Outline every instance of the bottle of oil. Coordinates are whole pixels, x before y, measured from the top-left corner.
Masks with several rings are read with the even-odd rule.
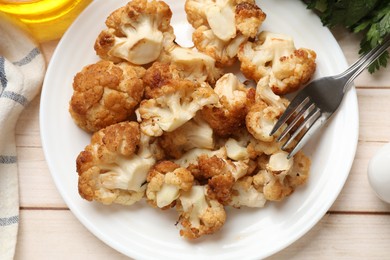
[[[0,12],[7,14],[12,19],[23,24],[37,41],[42,42],[60,38],[73,21],[92,0],[0,0]]]

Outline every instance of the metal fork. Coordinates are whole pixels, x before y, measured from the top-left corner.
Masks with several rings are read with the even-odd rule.
[[[381,44],[359,59],[345,71],[338,75],[325,77],[314,80],[298,93],[296,97],[292,100],[271,131],[270,136],[275,134],[287,121],[287,126],[277,138],[278,143],[290,133],[290,137],[282,146],[281,150],[286,150],[296,137],[299,136],[299,140],[288,155],[288,159],[295,155],[307,142],[313,134],[327,122],[338,108],[346,92],[352,84],[353,80],[384,52],[390,45],[390,35],[388,35]]]

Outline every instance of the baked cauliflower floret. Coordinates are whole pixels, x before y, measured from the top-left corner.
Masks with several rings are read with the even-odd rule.
[[[195,148],[190,150],[184,154],[178,159],[174,160],[174,162],[178,164],[182,167],[188,168],[189,167],[193,167],[198,168],[198,158],[201,156],[207,156],[209,157],[216,156],[220,158],[226,158],[226,147],[222,147],[217,150],[203,149],[199,148]]]
[[[96,63],[86,66],[74,77],[73,86],[74,91],[70,101],[69,112],[78,126],[89,132],[94,132],[112,124],[127,120],[134,114],[135,107],[139,104],[143,96],[144,90],[142,78],[145,72],[144,68],[123,63],[115,64],[109,61],[100,61]]]
[[[258,33],[259,28],[263,22],[266,18],[266,14],[262,11],[260,7],[256,5],[256,1],[252,0],[246,1],[240,0],[242,1],[236,1],[239,3],[236,5],[235,12],[236,26],[237,30],[247,37],[254,38]]]
[[[213,85],[217,79],[222,75],[222,70],[216,67],[216,60],[212,57],[208,55],[198,51],[194,48],[190,48],[182,47],[177,44],[173,41],[168,41],[164,46],[164,50],[158,60],[159,61],[165,63],[174,64],[179,73],[180,77],[183,78],[194,81],[203,82],[205,81]]]
[[[237,54],[241,45],[246,42],[249,37],[255,37],[261,24],[265,18],[265,15],[259,7],[252,1],[246,1],[239,3],[236,1],[212,1],[203,1],[206,9],[203,14],[207,16],[207,23],[202,22],[202,25],[196,27],[192,37],[194,44],[198,50],[207,54],[214,58],[219,66],[231,66],[236,60]],[[195,1],[187,1],[189,7],[191,2]],[[187,15],[191,17],[191,12]],[[200,4],[197,1],[195,5]]]
[[[255,103],[250,109],[246,117],[246,123],[247,129],[252,136],[258,140],[266,142],[270,142],[274,141],[275,137],[269,135],[273,127],[281,114],[281,112],[277,109],[272,106],[268,106],[265,102],[260,101]]]
[[[218,38],[212,31],[209,27],[205,26],[199,26],[194,32],[192,38],[194,44],[198,50],[214,58],[217,62],[217,66],[231,66],[235,62],[237,58],[237,54],[241,44],[247,41],[246,37],[240,34],[228,41],[224,41]]]
[[[236,182],[235,182],[232,188],[232,195],[228,205],[232,206],[236,208],[239,208],[243,206],[250,207],[264,207],[266,200],[260,185],[257,185],[255,177],[251,176],[245,176]]]
[[[194,117],[198,111],[207,105],[218,103],[218,96],[210,86],[205,82],[199,83],[187,80],[171,80],[165,85],[161,87],[161,95],[154,98],[142,101],[138,110],[137,111],[137,118],[141,125],[141,130],[146,134],[150,136],[161,136],[165,130],[165,132],[171,132],[183,125]]]
[[[186,169],[181,167],[173,162],[169,161],[162,161],[153,166],[153,167],[149,172],[147,176],[147,181],[148,183],[146,191],[146,196],[148,200],[149,204],[159,208],[166,209],[171,207],[175,205],[175,200],[179,197],[181,192],[189,191],[193,184],[194,178],[190,172]]]
[[[270,85],[273,92],[279,95],[290,93],[296,90],[305,83],[310,80],[315,71],[316,67],[315,59],[317,54],[312,50],[301,48],[297,50],[291,37],[284,35],[264,31],[259,34],[258,39],[254,42],[248,42],[242,45],[238,53],[238,57],[241,63],[241,72],[247,77],[257,81],[266,76],[270,76]]]
[[[120,60],[126,60],[134,64],[141,65],[150,63],[154,61],[159,57],[163,47],[163,42],[165,37],[172,37],[173,33],[173,29],[170,24],[172,13],[168,5],[164,1],[132,0],[125,6],[112,13],[107,19],[106,24],[108,29],[102,31],[97,38],[94,46],[97,54],[102,58],[116,62]]]
[[[203,25],[210,27],[214,34],[220,39],[224,41],[228,41],[236,36],[238,31],[246,37],[255,37],[260,26],[267,16],[262,11],[256,4],[254,0],[187,0],[185,4],[185,10],[187,14],[187,18],[194,28],[196,29]]]
[[[142,79],[144,83],[145,91],[145,99],[149,99],[163,95],[161,87],[167,84],[173,79],[175,80],[183,78],[176,66],[174,64],[168,63],[159,62],[155,61],[146,71]]]
[[[289,103],[287,99],[283,98],[278,95],[274,94],[269,85],[269,76],[266,76],[257,82],[256,93],[256,104],[246,117],[247,130],[256,138],[251,138],[247,147],[247,151],[249,152],[251,158],[264,153],[270,155],[275,153],[281,150],[281,147],[289,137],[288,135],[282,140],[277,143],[273,137],[268,136],[269,132],[273,127],[279,117],[285,110]],[[288,150],[294,146],[296,142],[294,140],[286,149]]]
[[[117,203],[119,204],[130,205],[138,201],[144,196],[146,185],[146,175],[155,162],[155,159],[150,149],[149,138],[141,134],[138,123],[134,122],[122,122],[107,127],[93,134],[90,144],[79,155],[77,159],[77,171],[79,175],[78,187],[80,195],[85,199],[90,201],[94,200],[106,204]]]
[[[195,178],[202,183],[206,181],[207,185],[206,186],[207,195],[212,199],[214,199],[224,205],[227,205],[231,198],[232,192],[232,188],[234,184],[238,179],[247,174],[249,168],[247,163],[243,161],[233,161],[215,156],[210,157],[203,155],[198,158],[198,166],[195,171],[192,167],[192,172]]]
[[[198,157],[198,167],[199,171],[193,173],[194,177],[198,180],[202,181],[203,180],[208,180],[213,177],[219,175],[230,175],[233,177],[234,181],[238,179],[247,174],[248,168],[247,162],[243,161],[233,161],[224,157],[224,153],[222,157],[217,154],[210,156],[206,154],[203,154]]]
[[[250,144],[251,144],[252,140],[255,140],[252,135],[248,132],[245,126],[243,126],[243,127],[234,133],[225,141],[224,146],[226,147],[227,155],[228,158],[236,161],[240,161],[254,158],[258,155],[252,155],[250,150],[248,149]]]
[[[189,239],[195,239],[207,234],[212,234],[221,229],[226,220],[226,213],[222,204],[215,200],[210,199],[206,194],[205,186],[195,185],[188,191],[182,193],[178,199],[178,202],[176,208],[180,215],[179,221],[183,228],[180,231],[180,235]]]
[[[289,104],[289,100],[278,95],[273,92],[270,86],[270,76],[267,76],[262,78],[258,81],[256,88],[256,102],[261,101],[265,102],[268,106],[271,106],[283,113]]]
[[[159,143],[163,150],[165,151],[166,155],[172,157],[176,159],[180,158],[184,153],[194,148],[209,149],[214,149],[215,143],[213,136],[213,131],[209,125],[203,119],[199,113],[195,117],[177,129],[171,132],[165,132],[159,139]]]
[[[306,183],[310,168],[311,163],[309,158],[305,156],[303,152],[298,152],[293,158],[287,159],[288,152],[280,151],[270,156],[268,161],[263,169],[261,170],[253,177],[257,187],[262,189],[266,199],[272,201],[279,201],[290,195],[297,187]]]
[[[235,132],[245,124],[245,118],[250,108],[253,104],[255,100],[255,88],[246,88],[233,73],[228,73],[219,79],[216,84],[214,90],[219,98],[218,104],[205,106],[202,110],[202,114],[204,118],[209,124],[216,134],[222,136],[226,136]]]

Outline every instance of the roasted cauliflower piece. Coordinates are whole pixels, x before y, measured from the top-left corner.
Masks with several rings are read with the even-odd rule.
[[[193,184],[194,178],[189,170],[181,167],[173,162],[169,161],[161,161],[154,166],[149,172],[147,176],[147,183],[146,196],[148,200],[148,203],[155,207],[166,209],[175,206],[176,199],[178,199],[181,193],[185,192],[190,190]]]
[[[249,133],[245,125],[243,127],[234,133],[225,141],[224,145],[226,149],[227,153],[227,157],[232,160],[239,161],[241,161],[255,158],[257,155],[252,154],[250,149],[249,148],[252,141],[255,140],[253,136]]]
[[[172,13],[168,5],[164,1],[132,0],[125,6],[113,12],[106,20],[106,26],[109,27],[101,32],[96,40],[94,47],[97,54],[103,59],[111,60],[115,62],[126,60],[133,64],[141,65],[150,63],[156,60],[160,55],[163,48],[164,38],[173,38],[173,29],[170,24]]]
[[[240,32],[247,37],[254,38],[258,34],[259,28],[262,24],[266,18],[266,14],[262,11],[260,7],[256,5],[256,0],[236,0],[237,4],[235,10],[235,17],[236,29]]]
[[[283,113],[289,104],[290,102],[289,100],[274,93],[271,88],[270,83],[270,76],[265,76],[258,81],[256,88],[256,99],[255,97],[256,102],[260,102],[260,101],[264,102],[269,106],[271,106],[282,113]]]
[[[291,194],[297,187],[306,183],[309,173],[311,162],[309,158],[301,151],[296,154],[293,158],[287,159],[287,152],[281,151],[270,156],[264,168],[257,173],[253,178],[258,189],[262,189],[265,199],[271,201],[280,201]]]
[[[290,93],[296,90],[305,83],[309,81],[315,71],[316,67],[315,59],[317,54],[312,50],[303,48],[296,49],[293,41],[291,37],[266,31],[262,31],[258,36],[257,40],[253,42],[248,42],[242,45],[238,53],[238,58],[241,63],[241,72],[247,77],[259,81],[262,77],[270,76],[269,83],[273,92],[279,95]]]
[[[192,36],[193,43],[199,51],[208,55],[215,59],[217,63],[217,66],[231,66],[237,59],[237,54],[241,45],[246,42],[248,38],[241,34],[239,34],[232,39],[228,41],[224,41],[217,37],[209,27],[202,25],[195,30]]]
[[[198,158],[198,166],[196,171],[192,170],[194,177],[201,182],[207,182],[206,191],[209,198],[217,200],[220,204],[227,205],[231,199],[232,192],[232,188],[235,182],[239,179],[247,174],[249,168],[247,163],[243,161],[232,161],[228,159],[225,159],[215,156],[210,157],[203,155]]]
[[[171,132],[183,125],[194,117],[198,111],[207,105],[218,103],[218,96],[210,86],[206,82],[200,83],[187,80],[177,79],[179,80],[171,80],[161,87],[158,96],[141,102],[137,112],[137,119],[141,126],[141,130],[146,134],[150,136],[161,136],[165,130],[165,132]]]
[[[275,94],[271,89],[269,83],[269,75],[259,80],[256,87],[256,103],[246,116],[246,126],[248,130],[254,138],[251,138],[247,147],[251,158],[264,153],[270,155],[275,153],[281,150],[281,147],[289,137],[289,135],[279,142],[276,142],[274,137],[269,135],[269,133],[280,116],[285,110],[289,103],[288,100]],[[293,141],[286,149],[294,148],[296,141]],[[277,135],[283,130],[279,130]],[[283,129],[286,126],[282,126]]]
[[[209,55],[215,59],[219,66],[231,66],[235,61],[240,45],[247,41],[248,37],[255,37],[259,28],[266,16],[253,0],[240,1],[234,0],[220,0],[216,1],[210,0],[187,0],[185,6],[188,21],[192,24],[195,29],[192,39],[197,49]]]
[[[268,106],[265,102],[261,101],[255,103],[250,109],[246,117],[246,123],[247,129],[252,136],[258,140],[266,142],[270,142],[274,141],[275,137],[269,135],[273,127],[281,114],[281,112],[272,106]]]
[[[81,152],[77,158],[77,171],[79,175],[78,186],[80,195],[85,199],[90,201],[94,200],[106,204],[116,203],[126,205],[130,205],[140,200],[144,196],[146,187],[146,177],[150,168],[153,166],[156,160],[152,150],[149,137],[143,135],[140,131],[138,123],[134,122],[122,122],[107,127],[98,131],[92,136],[91,143]]]
[[[173,158],[178,159],[186,152],[194,148],[208,149],[212,150],[214,148],[215,144],[212,128],[204,121],[200,114],[197,114],[195,117],[177,129],[171,132],[165,132],[159,139],[159,143],[161,147],[165,152],[166,155]]]
[[[165,85],[171,81],[171,80],[175,80],[184,78],[180,73],[180,72],[174,64],[169,63],[165,63],[156,61],[146,71],[142,79],[144,83],[145,91],[144,96],[146,99],[150,99],[159,96],[163,95],[162,89],[161,87]]]
[[[232,206],[236,208],[239,208],[243,206],[248,207],[254,207],[258,208],[260,207],[264,207],[265,203],[266,203],[266,199],[261,188],[257,187],[260,185],[256,185],[256,176],[245,176],[235,182],[232,188],[232,192],[231,198],[228,205]]]
[[[182,167],[189,168],[198,168],[198,160],[200,156],[207,156],[209,157],[216,156],[220,158],[226,158],[226,150],[225,146],[215,150],[196,148],[192,149],[183,154],[179,159],[174,160],[174,162],[178,164]]]
[[[159,61],[165,63],[174,64],[181,78],[183,78],[194,81],[201,82],[205,81],[213,85],[217,79],[220,78],[223,73],[221,69],[216,66],[216,60],[212,57],[208,55],[198,51],[194,48],[190,48],[182,47],[175,43],[173,38],[171,42],[167,40],[164,46],[164,50],[158,60]]]
[[[179,220],[182,227],[180,231],[180,235],[188,239],[195,239],[200,237],[203,235],[212,234],[221,229],[226,220],[226,213],[222,204],[215,200],[209,198],[206,194],[205,186],[195,185],[188,191],[181,194],[177,201],[178,201],[176,208],[180,215]]]
[[[205,106],[202,110],[202,114],[205,120],[211,127],[218,136],[227,136],[239,130],[245,123],[245,118],[248,112],[255,101],[255,88],[246,88],[244,84],[240,82],[238,78],[233,73],[228,73],[221,77],[216,83],[214,90],[219,97],[219,101],[217,104]]]
[[[115,64],[109,61],[98,61],[100,62],[86,66],[74,77],[73,86],[74,91],[70,101],[69,111],[76,124],[83,129],[89,132],[94,132],[99,130],[112,124],[127,120],[134,115],[135,108],[139,103],[143,97],[144,89],[142,78],[145,72],[144,68],[123,63]]]
[[[242,34],[246,37],[255,37],[259,28],[266,17],[265,13],[257,6],[255,0],[187,0],[185,4],[185,10],[187,14],[187,18],[194,28],[196,29],[203,25],[210,27],[213,33],[220,39],[224,41],[230,40],[236,36],[238,32]]]

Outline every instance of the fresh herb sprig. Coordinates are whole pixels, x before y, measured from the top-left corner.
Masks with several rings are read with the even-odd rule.
[[[360,43],[360,49],[359,54],[363,54],[367,53],[382,42],[386,36],[390,34],[390,0],[304,0],[309,9],[315,10],[319,15],[323,24],[331,28],[338,25],[348,28],[354,33],[361,33],[363,36]],[[371,74],[383,67],[386,67],[390,57],[389,52],[385,51],[375,62],[370,65],[368,69]]]

